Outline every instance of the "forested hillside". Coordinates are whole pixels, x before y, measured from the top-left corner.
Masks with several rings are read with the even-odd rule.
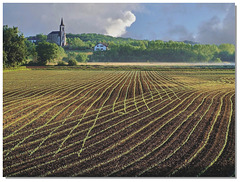
[[[6,26],[4,27],[3,54],[4,67],[12,67],[24,64],[39,65],[44,65],[51,62],[56,63],[59,65],[65,65],[69,61],[74,63],[75,66],[79,62],[156,62],[235,62],[235,46],[232,44],[210,45],[197,43],[189,41],[185,41],[181,42],[177,41],[170,41],[166,42],[161,40],[139,40],[128,38],[114,37],[98,34],[67,34],[67,45],[62,48],[53,43],[46,42],[48,36],[41,34],[35,35],[38,39],[37,42],[33,43],[24,38],[24,34],[19,34],[17,27],[10,28]],[[92,51],[96,43],[104,43],[108,45],[107,51]],[[13,49],[17,51],[9,51]],[[15,45],[18,49],[14,48]]]
[[[208,45],[198,44],[194,42],[188,41],[178,42],[180,41],[170,41],[166,42],[159,40],[150,41],[146,40],[138,40],[127,38],[123,38],[119,37],[117,38],[109,36],[98,34],[67,34],[67,40],[68,44],[64,49],[71,50],[79,50],[86,51],[84,50],[92,51],[94,46],[97,42],[108,43],[108,51],[100,52],[95,52],[89,57],[89,61],[95,61],[102,62],[100,61],[119,62],[220,62],[224,61],[233,62],[235,61],[235,46],[231,44],[212,45]]]

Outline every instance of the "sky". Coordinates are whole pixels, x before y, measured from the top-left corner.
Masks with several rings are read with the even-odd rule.
[[[128,37],[143,40],[149,40],[180,41],[189,40],[204,44],[218,44],[227,43],[236,44],[236,37],[235,33],[236,29],[235,7],[235,3],[3,3],[3,24],[5,25],[18,27],[25,37],[29,36],[33,36],[41,33],[46,34],[59,29],[60,21],[63,17],[66,33],[80,34],[83,33],[95,33],[114,36],[115,37]]]

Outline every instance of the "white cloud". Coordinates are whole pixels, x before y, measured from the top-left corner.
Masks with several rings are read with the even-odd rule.
[[[58,30],[60,22],[61,17],[63,17],[66,31],[68,33],[80,34],[83,33],[94,33],[116,35],[116,36],[123,35],[126,31],[126,27],[130,26],[134,22],[136,18],[132,11],[141,11],[141,5],[132,3],[65,3],[39,3],[21,3],[17,4],[13,3],[4,3],[4,23],[10,26],[16,26],[27,36],[36,34],[40,33],[47,34],[54,30]]]
[[[135,16],[131,11],[124,11],[126,12],[122,13],[122,16],[116,19],[108,18],[107,21],[109,25],[105,27],[106,33],[106,35],[111,35],[109,36],[117,37],[121,36],[126,33],[126,28],[132,26],[130,25],[136,21],[136,17]]]

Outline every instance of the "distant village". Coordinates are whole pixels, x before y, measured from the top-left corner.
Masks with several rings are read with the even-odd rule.
[[[47,36],[47,41],[52,43],[56,43],[59,46],[63,47],[67,45],[65,29],[65,26],[63,22],[63,18],[61,18],[61,22],[59,27],[59,31],[54,31],[50,32]],[[98,43],[94,46],[93,51],[106,51],[108,49],[108,45],[104,43]],[[31,37],[29,37],[28,40],[29,41],[33,43],[36,43],[38,40],[39,39],[35,36]]]
[[[63,18],[60,20],[59,31],[51,31],[48,35],[44,35],[44,41],[57,44],[59,48],[63,48],[69,58],[71,54],[84,55],[86,60],[94,62],[147,62],[145,61],[152,62],[212,62],[216,63],[223,62],[235,62],[235,46],[232,44],[224,44],[218,45],[202,44],[195,42],[186,40],[184,41],[176,41],[168,40],[170,41],[156,40],[139,40],[130,38],[116,37],[93,33],[73,34],[69,33],[66,35]],[[38,44],[41,40],[36,39],[40,36],[36,35],[36,36],[27,38],[30,42]]]

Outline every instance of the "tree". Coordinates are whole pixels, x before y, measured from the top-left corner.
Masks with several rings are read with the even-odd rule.
[[[68,52],[67,57],[68,55],[68,59],[74,58],[75,59],[77,55],[75,52]]]
[[[38,63],[41,65],[45,65],[50,61],[56,58],[57,58],[58,54],[58,46],[54,43],[44,42],[40,42],[36,48],[36,50],[38,54]]]
[[[77,63],[76,59],[72,58],[71,57],[68,61],[68,66],[76,66],[77,64]]]
[[[10,28],[6,25],[4,25],[3,28],[3,66],[6,67],[14,67],[22,64],[25,62],[27,54],[27,49],[25,43],[25,39],[23,35],[23,34],[20,33],[17,27]]]
[[[27,49],[27,59],[32,60],[29,62],[35,63],[37,62],[37,58],[36,45],[33,43],[27,40],[25,40],[25,42]]]
[[[210,61],[216,63],[221,63],[222,62],[220,58],[215,57],[216,58],[214,58]]]
[[[37,40],[37,44],[41,42],[47,41],[47,35],[41,34],[37,34],[36,36]]]
[[[56,58],[58,61],[63,59],[63,58],[67,56],[67,54],[65,52],[64,48],[63,48],[59,46],[58,49],[57,57]]]
[[[79,62],[87,62],[88,60],[88,56],[85,54],[80,53],[76,56],[76,60]]]
[[[218,46],[219,50],[222,51],[227,51],[229,54],[233,54],[235,51],[235,46],[232,44],[228,44],[224,43],[226,44],[222,44]]]
[[[221,60],[225,62],[226,61],[231,61],[232,63],[232,58],[231,57],[232,55],[227,51],[223,51],[219,52],[218,56]]]
[[[69,38],[67,39],[69,47],[69,49],[78,49],[83,50],[89,48],[89,45],[85,44],[85,42],[83,42],[80,38],[76,37],[74,38]]]

